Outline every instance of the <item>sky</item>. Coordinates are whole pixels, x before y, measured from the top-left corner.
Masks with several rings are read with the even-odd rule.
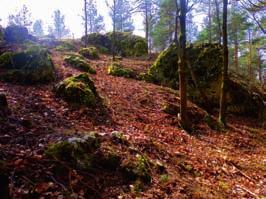
[[[61,13],[65,15],[65,23],[66,25],[74,35],[75,38],[80,38],[83,34],[84,30],[83,29],[81,16],[83,13],[82,8],[83,10],[84,0],[0,0],[0,19],[3,19],[0,23],[1,25],[6,26],[7,24],[9,14],[14,14],[18,12],[22,7],[24,3],[27,6],[31,13],[32,21],[34,21],[37,19],[41,19],[44,23],[45,29],[54,22],[52,20],[53,10],[60,9]],[[105,2],[105,0],[96,0],[98,11],[104,18],[106,31],[110,31],[112,28],[112,23],[108,13],[109,12]],[[142,21],[142,17],[138,14],[133,17],[135,29],[134,33],[141,36],[144,36]]]

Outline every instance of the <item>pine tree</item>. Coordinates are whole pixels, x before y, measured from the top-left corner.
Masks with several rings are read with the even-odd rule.
[[[33,34],[36,36],[40,37],[44,35],[43,28],[43,24],[41,20],[36,20],[34,24],[33,25]]]
[[[179,62],[178,66],[179,70],[179,83],[180,103],[180,123],[182,127],[186,130],[189,130],[189,127],[187,115],[187,98],[185,69],[186,63],[186,23],[187,5],[187,1],[185,0],[180,0],[180,14],[179,18],[180,26],[179,48]]]
[[[56,38],[59,39],[61,39],[66,36],[69,35],[70,30],[66,28],[65,23],[65,16],[61,14],[61,11],[59,10],[55,10],[54,13],[53,18],[54,22],[53,27],[50,26],[48,31],[50,31],[48,32]]]
[[[155,23],[156,23],[156,19],[158,15],[159,3],[160,0],[136,0],[134,4],[136,5],[136,10],[141,13],[144,19],[143,21],[145,34],[145,38],[148,45],[149,52],[151,51],[152,45],[151,47],[152,43],[151,37],[152,29]]]
[[[99,15],[96,6],[96,1],[94,0],[85,0],[86,5],[85,7],[87,16],[85,17],[84,15],[83,20],[85,23],[87,19],[88,29],[88,33],[93,33],[100,32],[104,30],[104,25],[103,16]]]
[[[220,100],[219,121],[220,124],[225,125],[226,125],[226,120],[225,122],[226,116],[226,94],[227,90],[228,74],[228,44],[227,25],[227,14],[228,0],[223,0],[223,29],[222,27],[223,33],[223,60],[222,79],[221,91]]]
[[[115,22],[115,31],[124,32],[133,32],[135,28],[133,24],[132,15],[133,8],[131,6],[129,1],[127,0],[117,0],[113,2],[112,1],[112,5],[107,4],[111,11],[110,14],[111,17],[114,25]],[[113,11],[115,6],[115,14]]]
[[[25,27],[29,29],[32,24],[31,18],[31,14],[26,5],[23,5],[22,9],[16,14],[14,15],[9,15],[8,20],[8,24],[10,25],[14,25],[21,26]]]

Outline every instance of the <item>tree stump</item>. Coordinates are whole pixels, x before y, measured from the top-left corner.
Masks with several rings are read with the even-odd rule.
[[[6,96],[4,93],[0,93],[0,117],[4,117],[8,115],[10,112],[9,107],[8,109],[8,104]]]

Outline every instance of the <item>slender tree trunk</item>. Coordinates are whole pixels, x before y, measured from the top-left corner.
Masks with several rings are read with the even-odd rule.
[[[116,41],[116,4],[117,4],[116,0],[113,0],[113,27],[112,42],[112,58],[114,62],[115,60],[115,47],[116,43],[115,45]]]
[[[222,80],[221,91],[220,102],[219,121],[221,124],[226,125],[226,120],[225,122],[226,116],[226,97],[228,78],[228,44],[227,25],[227,14],[228,0],[223,0],[223,41],[223,63]]]
[[[208,19],[209,33],[209,43],[212,43],[212,36],[211,23],[212,23],[211,16],[211,0],[209,0],[208,11]]]
[[[262,68],[262,64],[261,57],[258,52],[258,57],[257,61],[259,74],[259,79],[262,90],[263,92],[263,81]]]
[[[180,23],[180,29],[179,46],[180,44],[179,51],[179,78],[179,82],[180,102],[180,124],[186,131],[189,127],[187,119],[187,102],[186,83],[185,71],[186,59],[186,21],[187,5],[187,1],[185,0],[180,0],[180,15],[179,19]]]
[[[87,7],[87,0],[84,0],[84,9],[85,21],[84,25],[85,23],[85,39],[84,44],[86,48],[88,44],[88,22]]]
[[[239,73],[239,69],[238,54],[238,46],[237,33],[234,34],[236,34],[234,40],[234,63],[236,72]]]
[[[249,81],[251,85],[253,79],[252,70],[252,46],[251,31],[249,28],[248,32],[249,42],[249,63],[248,67]]]
[[[219,4],[218,0],[215,0],[216,14],[217,22],[218,28],[217,26],[218,30],[218,38],[219,36],[218,40],[219,44],[221,44],[222,32],[221,28],[220,13]]]
[[[148,9],[148,7],[147,0],[145,0],[145,37],[148,47],[148,53],[150,53],[150,49],[149,38],[149,24],[150,26],[149,22]]]
[[[174,41],[176,44],[177,46],[178,44],[178,34],[179,24],[178,26],[179,20],[178,22],[179,15],[178,17],[179,13],[178,4],[177,0],[175,0],[175,7],[176,11],[175,16],[175,28],[174,37]]]

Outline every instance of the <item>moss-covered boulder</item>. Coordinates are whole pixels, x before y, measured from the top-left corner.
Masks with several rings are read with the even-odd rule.
[[[65,62],[73,67],[81,70],[85,72],[88,72],[92,74],[96,74],[96,72],[84,58],[84,57],[77,54],[70,54],[66,56],[65,55],[64,60]]]
[[[107,34],[93,33],[87,35],[87,42],[91,45],[97,47],[98,49],[102,48],[107,50],[107,52],[111,52],[112,45],[112,41],[108,36]],[[82,40],[83,43],[85,43],[85,36],[83,36],[81,40]]]
[[[108,68],[108,74],[114,76],[130,78],[132,78],[136,77],[136,76],[135,72],[131,69],[123,67],[123,65],[122,64],[118,62],[115,62],[111,64]]]
[[[219,100],[221,88],[221,78],[223,61],[222,54],[222,46],[218,44],[203,44],[199,45],[191,46],[187,48],[187,59],[189,62],[193,71],[196,75],[198,80],[198,84],[205,93],[208,100],[208,105],[210,105],[214,108],[219,106]],[[244,81],[239,81],[244,78],[237,76],[235,77],[231,75],[228,81],[228,92],[227,97],[228,107],[228,111],[232,113],[251,116],[260,117],[263,105],[263,101],[260,92],[257,90],[250,90]],[[159,55],[157,59],[151,67],[144,77],[145,80],[176,89],[178,88],[179,75],[178,74],[178,48],[173,44]],[[188,84],[188,98],[200,106],[206,106],[205,100],[196,87],[192,78],[188,65],[185,70]]]
[[[83,48],[79,50],[79,54],[80,54],[85,57],[89,59],[99,59],[99,56],[98,51],[96,47],[90,46],[92,47],[84,48]]]
[[[16,52],[6,52],[0,56],[0,68],[4,69],[4,73],[1,75],[1,79],[7,81],[11,82],[24,83],[46,83],[55,80],[54,66],[49,53],[46,49],[40,46],[32,46],[24,51]]]
[[[77,76],[70,77],[64,80],[57,85],[56,85],[55,89],[57,96],[61,97],[68,102],[74,104],[83,105],[92,107],[97,105],[101,100],[98,94],[94,85],[94,83],[90,78],[87,73],[84,73]]]
[[[69,40],[64,40],[66,41],[60,41],[59,45],[57,46],[56,46],[55,50],[58,51],[64,52],[65,51],[76,51],[77,49],[73,41]]]
[[[177,66],[178,60],[178,51],[176,45],[171,45],[171,46],[162,52],[151,67],[146,74],[145,78],[147,81],[162,85],[167,86],[174,88],[177,88],[178,82],[178,64]]]
[[[49,146],[45,152],[46,155],[51,158],[69,163],[71,166],[79,168],[90,168],[93,160],[95,151],[100,147],[100,142],[96,134],[92,133],[89,133],[83,137],[73,137],[68,139],[68,140],[56,143]]]
[[[13,26],[9,26],[5,29],[4,36],[4,40],[9,43],[21,43],[31,38],[28,32],[27,28],[21,26],[11,25]]]
[[[147,43],[144,38],[131,34],[133,33],[120,32],[116,32],[115,35],[116,35],[116,39],[115,44],[116,42],[115,48],[116,54],[127,57],[131,56],[135,56],[137,57],[142,56],[146,56],[148,53],[148,47]],[[100,49],[103,48],[103,49],[107,49],[110,54],[112,51],[112,45],[113,33],[111,32],[106,34],[101,34],[97,33],[89,34],[87,38],[88,39],[88,43]],[[82,39],[83,43],[85,41],[85,37],[83,37]]]

